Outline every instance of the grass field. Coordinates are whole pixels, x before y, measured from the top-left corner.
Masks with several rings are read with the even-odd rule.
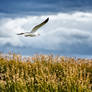
[[[7,56],[2,55],[4,54],[0,54],[0,92],[92,92],[92,60],[82,59],[71,58],[56,56],[57,57],[53,57],[53,55],[36,55],[32,57],[23,58],[22,56],[14,54],[10,54]]]

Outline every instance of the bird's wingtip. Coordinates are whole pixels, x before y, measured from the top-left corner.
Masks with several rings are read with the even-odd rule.
[[[47,19],[49,20],[49,16]]]
[[[48,22],[49,20],[49,16],[48,18],[43,22]]]

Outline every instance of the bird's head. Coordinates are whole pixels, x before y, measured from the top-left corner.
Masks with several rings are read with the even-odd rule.
[[[40,36],[39,32],[38,35],[39,36]]]

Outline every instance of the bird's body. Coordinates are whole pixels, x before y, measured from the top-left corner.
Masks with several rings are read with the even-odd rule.
[[[31,32],[20,33],[16,35],[24,35],[26,37],[32,37],[39,36],[41,34],[37,34],[36,31],[42,26],[48,22],[49,18],[48,18],[40,24],[34,27]]]
[[[26,32],[24,35],[25,37],[29,37],[27,36],[32,37],[39,36],[39,34],[35,33]]]

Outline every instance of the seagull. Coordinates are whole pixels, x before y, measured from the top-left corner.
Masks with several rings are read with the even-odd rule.
[[[32,32],[27,32],[16,34],[19,35],[24,35],[26,37],[33,37],[41,35],[36,33],[37,30],[48,22],[49,18],[47,18],[47,19],[40,24],[39,24],[34,27],[33,28],[31,31]]]

